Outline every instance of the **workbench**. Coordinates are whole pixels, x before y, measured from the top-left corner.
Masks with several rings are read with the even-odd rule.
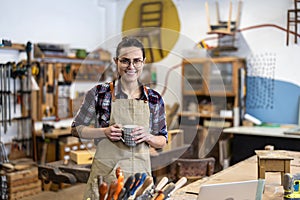
[[[35,148],[35,157],[37,161],[39,161],[42,155],[42,147],[45,142],[45,138],[46,139],[50,141],[48,145],[48,152],[52,145],[55,152],[56,153],[51,152],[47,153],[48,158],[51,154],[51,157],[47,159],[47,162],[55,161],[60,160],[60,152],[59,143],[62,138],[64,138],[72,136],[70,127],[66,128],[58,129],[53,129],[52,132],[48,133],[43,133],[43,131],[41,130],[35,131],[35,136],[34,136],[36,141]]]
[[[253,180],[257,179],[258,174],[257,167],[257,156],[255,155],[230,167],[219,172],[209,177],[204,178],[190,184],[180,189],[171,196],[170,200],[196,200],[201,185],[208,184],[212,184],[221,183],[242,181]],[[279,172],[270,172],[266,173],[265,186],[265,190],[263,194],[263,200],[283,200],[283,186],[281,186],[281,176]],[[288,151],[286,152],[295,159],[291,161],[291,174],[300,173],[300,152]]]
[[[283,133],[291,127],[287,126],[275,127],[245,126],[240,127],[225,128],[222,133],[228,134],[232,134],[233,136],[231,140],[231,165],[235,164],[255,154],[255,150],[263,150],[266,145],[270,145],[274,146],[275,150],[283,150],[300,151],[300,135],[295,135],[287,134]]]
[[[63,165],[63,160],[59,161],[52,162],[45,164],[39,165],[39,177],[47,181],[52,181],[58,183],[65,181],[72,184],[76,180],[75,182],[86,183],[88,179],[90,171],[91,164],[85,164],[79,165],[70,159],[67,165]],[[174,158],[179,158],[187,149],[189,145],[183,145],[183,146],[171,148],[167,150],[154,152],[150,150],[151,156],[151,166],[153,170],[153,174],[159,176],[165,176],[166,171],[166,167],[172,162]],[[65,176],[64,173],[68,173]]]

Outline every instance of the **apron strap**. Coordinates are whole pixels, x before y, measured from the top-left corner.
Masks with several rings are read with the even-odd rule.
[[[112,101],[115,101],[116,98],[114,92],[114,82],[110,82],[110,90],[112,98]]]
[[[147,103],[148,93],[149,93],[147,87],[145,86],[143,86],[144,90],[146,94],[146,100],[145,98],[144,103]]]

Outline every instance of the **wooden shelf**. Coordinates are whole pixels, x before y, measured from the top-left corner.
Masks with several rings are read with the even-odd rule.
[[[25,45],[23,44],[13,43],[12,46],[0,46],[0,49],[7,50],[14,50],[21,51],[25,51]]]
[[[179,116],[186,117],[194,117],[207,118],[222,119],[227,119],[232,120],[233,118],[234,117],[229,117],[221,116],[217,114],[213,113],[209,114],[197,113],[186,112],[183,112],[179,113]]]

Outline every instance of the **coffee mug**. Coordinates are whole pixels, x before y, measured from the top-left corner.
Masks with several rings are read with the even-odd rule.
[[[130,147],[136,146],[136,144],[134,140],[133,141],[133,136],[131,134],[133,130],[138,126],[136,125],[124,125],[122,128],[122,135],[121,140],[128,146],[132,146]]]

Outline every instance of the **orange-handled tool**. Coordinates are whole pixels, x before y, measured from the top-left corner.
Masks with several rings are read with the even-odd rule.
[[[117,180],[113,180],[110,185],[108,192],[108,195],[106,199],[111,200],[112,199],[114,194],[116,190],[117,184]]]
[[[117,184],[116,189],[113,195],[113,200],[117,200],[119,196],[120,192],[121,192],[124,185],[124,177],[121,171],[118,176],[118,180]]]
[[[122,172],[120,167],[119,166],[116,170],[116,174],[117,180],[119,176]]]
[[[165,197],[163,193],[161,191],[159,194],[155,199],[156,200],[164,200]]]
[[[105,197],[108,190],[108,186],[107,183],[103,182],[99,185],[99,200],[105,200]]]

